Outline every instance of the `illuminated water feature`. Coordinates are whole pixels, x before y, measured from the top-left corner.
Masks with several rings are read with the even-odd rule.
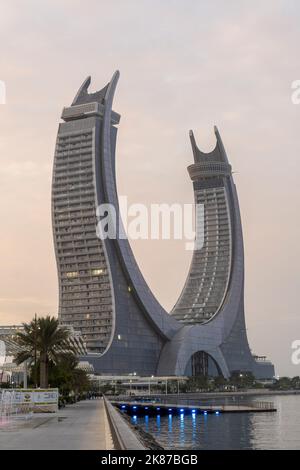
[[[220,413],[206,414],[184,409],[179,413],[172,410],[167,414],[147,415],[136,415],[133,422],[141,427],[147,432],[153,435],[156,440],[166,449],[286,449],[300,449],[300,395],[279,396],[271,397],[277,409],[277,413]]]

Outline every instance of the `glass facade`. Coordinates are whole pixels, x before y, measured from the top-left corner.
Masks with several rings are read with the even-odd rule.
[[[104,353],[112,334],[113,312],[112,295],[107,264],[103,244],[96,236],[96,210],[95,183],[97,175],[95,176],[94,151],[95,128],[91,120],[91,128],[87,130],[87,126],[78,131],[72,131],[72,123],[61,124],[57,140],[54,165],[52,198],[53,216],[53,227],[59,278],[59,315],[61,323],[73,326],[75,330],[80,331],[83,339],[86,343],[89,352]],[[86,120],[79,114],[79,119]],[[69,114],[64,111],[64,115]]]
[[[191,140],[195,163],[188,167],[189,174],[193,182],[195,203],[204,207],[204,221],[196,216],[196,230],[198,240],[204,232],[203,245],[201,249],[195,249],[193,255],[189,273],[183,290],[176,304],[171,313],[180,322],[191,324],[208,322],[221,308],[229,286],[232,258],[232,233],[230,207],[227,191],[227,181],[231,174],[231,167],[218,142],[213,152],[207,154],[200,151],[195,142],[194,135],[190,133]]]
[[[63,122],[59,126],[53,171],[52,204],[53,232],[59,282],[59,313],[60,323],[74,328],[86,345],[84,359],[92,364],[96,373],[110,375],[135,374],[144,375],[173,376],[223,373],[228,378],[233,370],[253,371],[255,376],[265,378],[274,375],[274,368],[271,363],[254,359],[248,346],[244,314],[244,261],[242,232],[237,195],[228,160],[219,133],[215,128],[217,142],[213,152],[204,153],[199,150],[191,133],[194,163],[187,168],[193,185],[196,204],[204,206],[204,226],[201,212],[197,212],[196,230],[204,239],[203,248],[194,250],[190,271],[179,300],[169,316],[153,295],[137,264],[128,241],[122,237],[101,241],[97,236],[96,228],[98,221],[96,210],[100,204],[112,204],[119,213],[115,171],[115,155],[117,131],[120,116],[111,109],[119,73],[115,72],[109,84],[100,91],[89,94],[90,76],[84,81],[71,105],[62,111]]]
[[[223,187],[215,187],[195,191],[195,203],[204,205],[204,240],[203,247],[199,250],[194,251],[193,257],[190,270],[185,287],[173,312],[175,318],[186,323],[201,323],[207,321],[218,311],[222,304],[227,289],[230,274],[231,256],[231,248],[232,244],[231,235],[230,217],[225,188]],[[196,222],[197,230],[203,231],[201,225],[202,221],[198,220]]]

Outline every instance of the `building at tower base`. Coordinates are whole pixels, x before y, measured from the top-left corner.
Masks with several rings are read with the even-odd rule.
[[[135,373],[142,376],[161,375],[222,375],[227,378],[234,372],[251,372],[258,378],[270,378],[274,376],[274,367],[270,362],[253,357],[247,339],[244,314],[244,262],[242,232],[237,195],[228,160],[219,134],[216,129],[217,148],[207,155],[197,148],[193,134],[191,138],[195,162],[188,170],[193,183],[196,204],[204,204],[204,246],[194,252],[189,273],[182,292],[171,314],[167,313],[152,294],[137,264],[127,239],[119,236],[124,230],[117,216],[116,238],[99,239],[96,232],[98,206],[111,203],[119,215],[115,170],[115,155],[117,131],[120,116],[112,110],[113,97],[119,76],[117,71],[109,83],[100,91],[89,94],[90,76],[85,80],[70,106],[63,109],[62,122],[59,126],[55,153],[52,188],[52,210],[53,232],[59,284],[59,317],[61,322],[80,332],[88,350],[88,355],[83,358],[91,363],[98,374],[118,375]],[[198,223],[196,231],[203,230]]]

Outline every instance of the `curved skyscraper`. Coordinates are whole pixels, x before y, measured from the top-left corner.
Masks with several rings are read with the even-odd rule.
[[[232,215],[229,210],[232,205],[230,187],[231,166],[228,161],[218,132],[215,127],[217,141],[215,149],[207,154],[200,151],[196,144],[193,132],[189,131],[195,163],[187,168],[193,184],[195,204],[204,205],[204,228],[202,222],[196,221],[199,238],[204,235],[203,247],[194,250],[193,257],[187,280],[180,297],[172,312],[175,318],[185,323],[202,323],[208,321],[220,310],[228,292],[232,264],[233,226]]]
[[[53,171],[52,202],[53,231],[59,282],[59,316],[61,323],[71,325],[81,333],[89,353],[85,359],[92,363],[99,374],[121,374],[136,373],[142,375],[222,374],[227,378],[233,371],[249,371],[260,377],[270,377],[274,375],[273,365],[267,361],[257,361],[252,355],[248,345],[244,317],[243,297],[244,271],[242,234],[237,197],[229,163],[219,135],[216,129],[217,145],[211,153],[205,154],[198,149],[192,133],[190,134],[195,163],[188,168],[193,184],[196,203],[204,204],[204,227],[197,225],[198,234],[204,230],[204,246],[194,252],[188,277],[180,297],[170,316],[161,306],[150,291],[136,262],[127,239],[118,236],[124,229],[117,226],[117,238],[99,239],[96,233],[97,207],[103,204],[111,204],[119,216],[119,210],[115,172],[115,156],[117,129],[120,117],[112,108],[113,98],[119,75],[117,71],[109,83],[100,91],[89,94],[90,76],[85,80],[70,106],[63,109],[62,116],[63,122],[59,126]]]
[[[111,283],[110,269],[103,244],[99,243],[95,229],[96,220],[95,147],[99,138],[99,128],[96,129],[101,113],[101,107],[105,94],[105,89],[84,100],[83,91],[88,84],[87,80],[70,107],[63,110],[62,117],[65,122],[59,126],[55,155],[53,179],[52,200],[53,228],[59,279],[59,315],[62,323],[73,326],[80,331],[90,351],[102,354],[109,343],[114,327],[114,302]],[[116,124],[120,118],[116,113],[113,117]]]
[[[52,210],[54,239],[59,281],[59,317],[61,322],[72,326],[81,333],[90,354],[89,360],[94,363],[96,369],[107,373],[142,372],[152,375],[156,369],[162,347],[181,326],[166,313],[153,296],[138,268],[127,239],[112,239],[100,240],[96,234],[96,209],[100,204],[111,203],[118,210],[118,204],[115,174],[115,149],[117,130],[120,116],[111,110],[113,97],[119,75],[117,71],[108,85],[98,92],[91,94],[87,92],[90,82],[90,77],[86,79],[70,106],[63,109],[62,116],[64,122],[59,125],[54,164],[52,191]]]

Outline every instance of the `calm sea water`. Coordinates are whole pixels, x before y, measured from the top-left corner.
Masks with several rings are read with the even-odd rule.
[[[300,449],[300,396],[291,395],[285,396],[260,397],[258,401],[272,401],[277,409],[277,413],[245,413],[212,415],[194,414],[187,412],[183,415],[158,416],[152,417],[142,416],[132,417],[132,422],[139,425],[147,432],[153,435],[158,442],[166,449],[188,449],[192,450],[201,449]],[[254,397],[251,401],[257,401]]]

